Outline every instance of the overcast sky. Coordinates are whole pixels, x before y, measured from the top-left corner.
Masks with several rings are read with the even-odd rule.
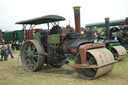
[[[5,30],[11,31],[9,30],[21,30],[22,28],[22,26],[20,25],[15,25],[15,22],[23,20],[29,19],[46,15],[53,14],[60,15],[66,18],[66,21],[61,22],[60,25],[62,26],[66,26],[69,22],[70,19],[70,23],[74,28],[74,12],[72,7],[76,6],[80,6],[81,8],[81,26],[84,27],[85,27],[85,24],[89,23],[105,21],[104,20],[105,17],[110,17],[111,20],[122,19],[123,19],[126,17],[128,17],[128,0],[0,0],[0,29]]]

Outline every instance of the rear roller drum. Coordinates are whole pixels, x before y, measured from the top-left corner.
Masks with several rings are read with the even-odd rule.
[[[76,68],[77,73],[81,76],[80,77],[87,79],[95,79],[97,77],[104,75],[108,73],[112,70],[113,66],[113,64],[115,61],[113,56],[110,51],[105,48],[97,48],[99,49],[95,49],[87,50],[86,54],[87,58],[87,64],[90,65],[95,65],[99,67],[97,68]],[[81,59],[80,55],[76,57],[75,62],[77,64],[81,64]]]
[[[30,71],[34,72],[32,71],[37,71],[41,69],[43,64],[44,64],[44,59],[43,52],[44,54],[44,49],[42,49],[40,44],[39,41],[35,40],[28,40],[30,41],[25,41],[22,47],[21,52],[21,61],[23,65],[26,70]]]

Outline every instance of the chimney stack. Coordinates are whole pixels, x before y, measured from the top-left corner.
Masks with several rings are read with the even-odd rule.
[[[74,12],[75,24],[75,32],[81,33],[79,32],[81,32],[80,25],[80,7],[78,6],[74,6],[76,7],[72,7],[74,8]]]

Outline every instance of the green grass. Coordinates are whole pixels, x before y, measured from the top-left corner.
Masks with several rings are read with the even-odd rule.
[[[127,57],[122,61],[119,62],[115,64],[114,69],[108,74],[104,76],[98,78],[94,80],[85,80],[79,77],[75,70],[76,69],[71,68],[71,65],[65,65],[61,68],[55,68],[44,66],[40,71],[36,72],[28,72],[24,70],[20,71],[19,70],[22,66],[20,61],[17,60],[19,52],[20,51],[13,51],[15,58],[11,60],[9,56],[9,60],[4,62],[0,62],[0,85],[127,85],[128,79],[128,57]]]
[[[19,50],[12,50],[12,52],[15,56],[15,54],[19,54],[20,53]]]

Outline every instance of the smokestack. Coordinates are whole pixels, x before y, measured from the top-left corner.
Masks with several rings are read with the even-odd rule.
[[[109,20],[111,20],[107,17],[105,18],[106,28],[106,38],[109,39],[110,39],[110,25]]]
[[[73,6],[74,12],[75,24],[75,32],[79,32],[80,33],[81,32],[80,27],[80,7],[79,6],[75,6],[74,8]]]

